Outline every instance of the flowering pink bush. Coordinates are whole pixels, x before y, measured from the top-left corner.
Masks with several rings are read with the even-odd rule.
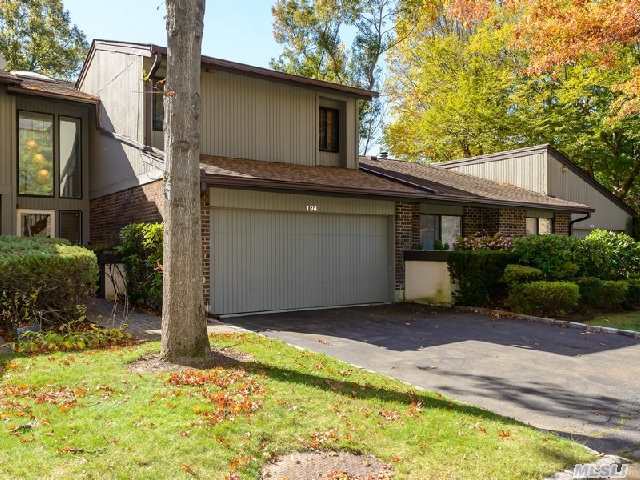
[[[489,235],[485,232],[478,232],[472,236],[466,237],[459,237],[455,244],[455,250],[478,250],[482,249],[495,250],[511,250],[513,246],[513,241],[512,237],[499,233],[493,235]]]

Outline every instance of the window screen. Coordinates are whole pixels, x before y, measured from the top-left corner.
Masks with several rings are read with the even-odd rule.
[[[81,182],[82,178],[81,173],[81,158],[80,141],[81,123],[79,119],[60,117],[59,122],[59,158],[60,166],[59,195],[63,198],[71,198],[78,199],[82,197]]]

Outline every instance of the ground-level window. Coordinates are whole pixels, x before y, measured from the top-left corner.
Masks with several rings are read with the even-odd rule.
[[[423,250],[449,249],[453,249],[455,242],[462,232],[460,216],[442,215],[420,215],[420,236],[421,246]]]
[[[67,240],[73,244],[80,245],[82,242],[82,211],[76,211],[68,210],[68,211],[59,211],[59,222],[58,226],[59,232],[59,237]]]
[[[526,231],[527,235],[544,235],[553,233],[553,224],[552,219],[548,218],[532,217],[526,217]]]
[[[18,210],[17,215],[17,222],[18,226],[17,230],[18,236],[31,237],[37,237],[35,236],[53,238],[55,235],[55,211],[37,210]]]
[[[54,193],[54,115],[31,112],[19,111],[18,118],[18,195],[25,195],[53,197]]]

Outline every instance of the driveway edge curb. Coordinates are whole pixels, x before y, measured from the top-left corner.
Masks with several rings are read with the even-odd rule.
[[[556,326],[563,328],[570,328],[577,329],[593,333],[600,333],[620,335],[640,340],[640,333],[632,330],[625,330],[601,326],[593,326],[578,322],[571,322],[545,317],[540,317],[529,315],[516,313],[504,310],[479,307],[455,306],[451,307],[456,311],[468,313],[480,313],[494,318],[522,320]]]

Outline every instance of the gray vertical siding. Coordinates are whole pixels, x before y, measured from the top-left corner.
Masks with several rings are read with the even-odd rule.
[[[452,170],[503,183],[507,183],[543,194],[548,194],[547,169],[547,158],[546,152],[533,152],[525,155],[520,155],[500,160],[474,164],[451,167]]]
[[[601,228],[624,231],[628,231],[632,217],[625,211],[587,182],[565,166],[550,152],[548,157],[549,181],[549,194],[568,200],[586,204],[595,209],[590,219],[574,224],[574,229],[588,231],[594,228]],[[575,232],[579,236],[584,236],[588,232]],[[584,215],[573,215],[574,219]]]
[[[356,140],[355,99],[347,96],[327,95],[308,88],[303,88],[252,77],[219,71],[202,73],[202,130],[201,145],[202,153],[220,156],[307,165],[336,164],[336,159],[321,158],[318,149],[318,109],[321,99],[340,102],[344,107],[345,131],[339,162],[352,168],[356,167]]]
[[[2,204],[0,208],[1,221],[0,222],[0,234],[14,234],[16,217],[15,208],[15,186],[16,178],[15,174],[16,152],[15,136],[16,116],[15,96],[8,95],[4,87],[0,87],[0,192]]]

